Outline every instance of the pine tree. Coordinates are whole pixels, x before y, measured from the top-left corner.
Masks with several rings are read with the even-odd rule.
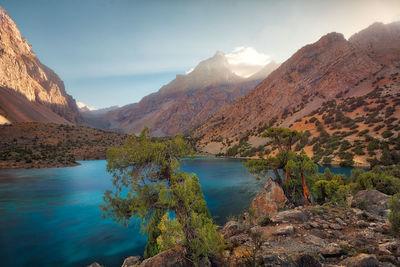
[[[189,257],[196,263],[203,257],[216,253],[223,246],[223,240],[221,235],[217,233],[216,226],[212,220],[204,199],[198,179],[195,175],[179,171],[179,163],[182,158],[191,154],[192,150],[180,135],[164,141],[151,140],[149,129],[145,128],[138,138],[133,135],[127,140],[124,146],[110,148],[107,154],[107,171],[113,175],[114,190],[105,192],[104,199],[105,205],[101,206],[105,216],[112,217],[115,221],[127,224],[131,218],[136,217],[142,220],[142,231],[148,234],[148,242],[144,256],[149,257],[162,250],[170,248],[172,243],[165,242],[172,236],[179,236],[180,244],[184,246]],[[167,219],[170,214],[172,219]]]

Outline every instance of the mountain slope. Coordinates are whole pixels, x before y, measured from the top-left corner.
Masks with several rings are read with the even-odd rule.
[[[139,133],[145,125],[149,127],[153,135],[158,136],[171,135],[188,131],[213,115],[221,108],[232,103],[247,92],[258,83],[262,79],[246,79],[238,76],[232,72],[225,56],[223,52],[217,52],[214,56],[199,63],[197,67],[192,71],[186,75],[177,75],[175,79],[168,84],[164,86],[157,92],[143,98],[139,103],[128,105],[117,110],[108,113],[101,116],[110,129],[121,129],[125,132],[130,132]],[[268,69],[263,72],[266,78]],[[269,68],[273,68],[273,64]]]
[[[346,40],[342,34],[332,33],[326,35],[316,42],[302,48],[273,72],[255,88],[231,106],[217,114],[204,124],[194,133],[194,137],[200,140],[199,146],[204,148],[205,145],[216,139],[245,136],[245,132],[263,126],[274,118],[278,118],[278,124],[287,127],[296,120],[305,116],[314,110],[320,107],[323,102],[340,97],[360,96],[372,91],[375,87],[376,77],[388,75],[400,67],[399,54],[399,22],[390,24],[375,24]]]
[[[9,90],[13,90],[33,103],[47,107],[47,111],[44,107],[41,111],[47,113],[51,112],[56,114],[49,114],[41,118],[52,118],[57,115],[72,123],[80,123],[82,120],[79,113],[74,99],[66,93],[63,81],[49,68],[42,64],[36,56],[25,38],[22,38],[20,33],[15,23],[4,9],[0,7],[0,86]],[[17,116],[18,112],[14,110],[8,112],[13,114],[13,121],[24,121],[31,118],[25,116],[21,118]],[[47,122],[57,122],[58,120],[51,120]]]

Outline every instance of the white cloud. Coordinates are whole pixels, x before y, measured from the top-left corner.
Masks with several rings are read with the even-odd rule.
[[[244,77],[248,77],[255,73],[270,62],[270,56],[256,51],[253,47],[240,46],[235,48],[232,52],[226,55],[227,60],[230,65],[233,72],[240,76]]]
[[[189,69],[191,70],[186,71],[186,75],[190,73],[195,69],[193,68]]]
[[[96,110],[96,108],[90,107],[83,103],[84,102],[76,101],[76,103],[79,109],[84,109],[86,108],[91,111]]]

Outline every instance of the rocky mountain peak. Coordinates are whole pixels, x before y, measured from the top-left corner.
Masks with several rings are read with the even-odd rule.
[[[41,63],[34,53],[27,40],[23,38],[16,24],[4,9],[0,7],[0,86],[16,92],[31,101],[45,105],[57,114],[71,122],[80,122],[81,120],[76,104],[74,99],[66,93],[63,81],[49,68]]]

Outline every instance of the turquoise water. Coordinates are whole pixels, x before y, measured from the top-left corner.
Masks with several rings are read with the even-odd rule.
[[[102,196],[105,190],[111,188],[110,175],[105,171],[106,161],[84,161],[80,166],[64,168],[16,170],[0,171],[0,266],[85,266],[96,261],[108,267],[113,266],[121,266],[124,258],[128,256],[142,254],[146,241],[146,236],[139,233],[139,227],[137,223],[133,223],[126,228],[108,219],[102,219],[99,207],[102,202]],[[250,202],[262,185],[249,175],[240,160],[230,159],[199,158],[192,161],[184,161],[181,166],[184,171],[193,172],[198,175],[210,212],[218,224],[223,224],[230,216],[240,214],[249,206]],[[332,171],[336,173],[349,172],[350,169],[337,168]]]

